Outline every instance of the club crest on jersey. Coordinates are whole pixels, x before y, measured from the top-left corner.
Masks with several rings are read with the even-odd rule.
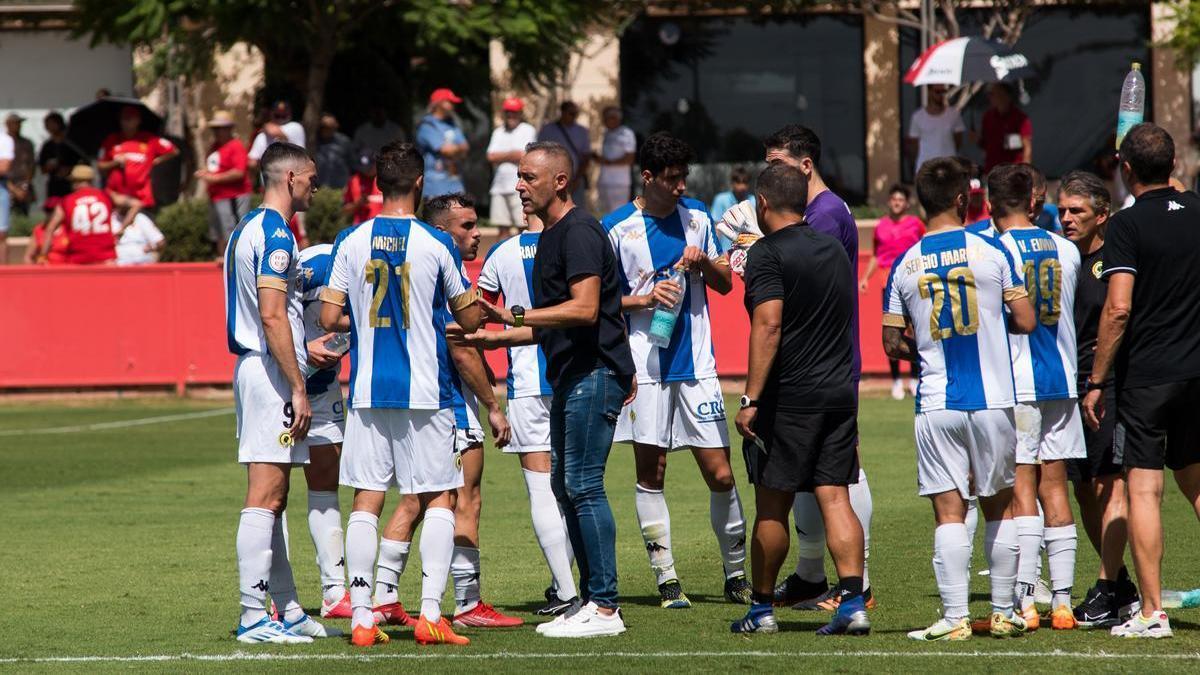
[[[293,446],[294,441],[290,431],[284,431],[279,435],[278,440],[280,446],[285,448]]]
[[[282,273],[286,271],[290,263],[290,255],[287,251],[281,250],[276,250],[271,253],[268,259],[268,264],[271,269],[278,273]]]
[[[1091,266],[1091,271],[1095,279],[1100,279],[1103,271],[1103,260],[1098,260]]]

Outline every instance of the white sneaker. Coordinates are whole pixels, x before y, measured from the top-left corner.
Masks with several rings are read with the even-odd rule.
[[[891,391],[891,397],[895,400],[903,400],[905,397],[905,389],[902,380],[894,380]]]
[[[1158,610],[1149,617],[1143,617],[1140,611],[1123,624],[1111,628],[1111,635],[1124,638],[1166,638],[1173,637],[1173,633],[1170,627],[1168,618],[1165,612]]]
[[[311,643],[314,638],[303,635],[299,635],[288,630],[281,622],[271,620],[269,615],[252,626],[247,627],[238,625],[237,634],[237,640],[244,643],[304,644]]]
[[[537,624],[535,629],[538,634],[543,634],[553,626],[557,626],[565,621],[567,614],[563,613],[555,617],[550,621]]]
[[[571,615],[562,617],[562,622],[556,625],[546,624],[547,628],[541,632],[544,636],[554,638],[575,638],[618,635],[626,631],[619,609],[608,616],[598,612],[598,608],[594,603],[590,602]]]
[[[343,632],[335,628],[327,627],[320,623],[312,619],[309,615],[305,614],[302,618],[295,622],[282,621],[283,626],[289,631],[297,635],[306,636],[313,638],[323,638],[344,636]]]

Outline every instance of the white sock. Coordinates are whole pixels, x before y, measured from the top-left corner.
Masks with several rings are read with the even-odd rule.
[[[967,529],[967,533],[971,550],[971,556],[973,559],[973,553],[979,519],[978,499],[974,497],[967,500],[967,509],[965,515],[964,523]]]
[[[1072,523],[1071,525],[1045,528],[1044,537],[1049,564],[1051,587],[1053,591],[1052,607],[1070,606],[1070,593],[1073,585],[1077,546],[1077,527]]]
[[[943,615],[948,621],[956,622],[968,615],[969,587],[969,556],[970,550],[965,526],[960,523],[949,523],[938,526],[935,530],[933,566],[943,607]]]
[[[472,609],[480,602],[480,556],[479,549],[472,547],[454,546],[450,570],[454,583],[454,591],[456,607],[456,613],[462,613]]]
[[[1019,550],[1017,528],[1014,520],[988,521],[985,527],[985,553],[990,571],[991,597],[993,611],[1000,612],[1006,616],[1012,616]]]
[[[379,543],[379,550],[375,576],[375,602],[376,606],[386,605],[398,602],[398,582],[405,568],[410,548],[410,542],[382,538]]]
[[[316,559],[320,574],[325,600],[332,603],[339,601],[345,594],[344,540],[337,491],[318,491],[308,490],[308,519],[309,529],[317,555]]]
[[[372,574],[378,547],[378,515],[363,511],[353,511],[350,515],[347,523],[345,539],[345,559],[350,585],[349,589],[353,613],[352,627],[369,627],[374,625],[371,600]]]
[[[266,616],[266,596],[269,590],[269,581],[272,562],[272,533],[274,526],[275,514],[269,510],[258,508],[246,508],[241,511],[236,538],[236,549],[238,561],[240,604],[242,609],[240,622],[242,626],[251,626]]]
[[[798,540],[797,545],[798,557],[794,573],[802,579],[811,582],[821,582],[826,580],[824,560],[826,546],[825,531],[822,514],[813,493],[796,493],[793,504],[793,517]]]
[[[1043,530],[1043,522],[1041,514],[1036,516],[1021,516],[1013,518],[1017,534],[1020,552],[1017,574],[1017,583],[1016,592],[1021,602],[1019,609],[1023,610],[1034,603],[1033,591],[1038,577],[1038,568]]]
[[[552,491],[549,473],[536,472],[522,469],[529,497],[532,522],[535,536],[542,550],[553,579],[556,592],[561,599],[568,600],[575,598],[578,594],[571,570],[571,551],[566,526]]]
[[[870,588],[870,584],[868,567],[870,548],[870,528],[873,512],[873,501],[865,471],[860,468],[858,482],[849,486],[848,491],[852,508],[859,520],[864,534],[863,585],[864,592]]]
[[[270,594],[282,618],[289,622],[295,622],[304,616],[304,611],[298,600],[292,571],[287,552],[286,533],[286,523],[282,514],[274,520],[271,543],[272,553],[270,573]]]
[[[455,518],[453,510],[435,507],[426,509],[419,547],[423,576],[421,613],[429,622],[436,623],[441,619],[440,601],[444,593],[454,549],[454,536]]]
[[[746,555],[746,531],[743,513],[737,489],[733,488],[725,492],[710,492],[710,521],[718,542],[726,578],[743,575]]]
[[[670,517],[663,491],[646,488],[636,484],[635,505],[640,527],[651,567],[656,576],[656,583],[660,585],[670,580],[677,579],[671,547]]]

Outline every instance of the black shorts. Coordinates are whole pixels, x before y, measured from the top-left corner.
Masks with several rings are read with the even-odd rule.
[[[1074,482],[1090,481],[1099,478],[1122,473],[1124,466],[1114,457],[1113,437],[1117,413],[1115,388],[1111,386],[1104,391],[1104,413],[1098,430],[1094,431],[1084,422],[1083,431],[1087,454],[1087,458],[1071,459],[1067,461],[1068,478]]]
[[[764,407],[759,412],[754,424],[754,430],[763,446],[749,439],[744,442],[743,450],[750,481],[754,485],[786,492],[810,492],[817,486],[854,484],[858,481],[859,465],[857,450],[857,416],[855,411],[799,412]]]
[[[1167,468],[1178,470],[1200,461],[1200,377],[1188,380],[1149,386],[1121,388],[1117,393],[1118,410],[1114,435],[1115,458],[1127,468],[1160,469]]]

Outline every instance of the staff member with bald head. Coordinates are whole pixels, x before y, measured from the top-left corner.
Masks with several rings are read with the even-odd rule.
[[[621,311],[621,292],[615,256],[597,220],[573,202],[570,192],[572,165],[567,149],[555,142],[531,142],[519,163],[517,188],[525,214],[537,216],[544,224],[533,265],[533,308],[502,308],[479,300],[489,319],[515,327],[502,332],[482,331],[466,337],[472,343],[491,348],[539,343],[546,357],[546,377],[554,389],[550,413],[552,489],[565,517],[580,576],[581,604],[538,629],[548,637],[585,637],[620,634],[626,629],[617,606],[615,524],[604,487],[604,473],[620,409],[635,396],[634,368]]]

